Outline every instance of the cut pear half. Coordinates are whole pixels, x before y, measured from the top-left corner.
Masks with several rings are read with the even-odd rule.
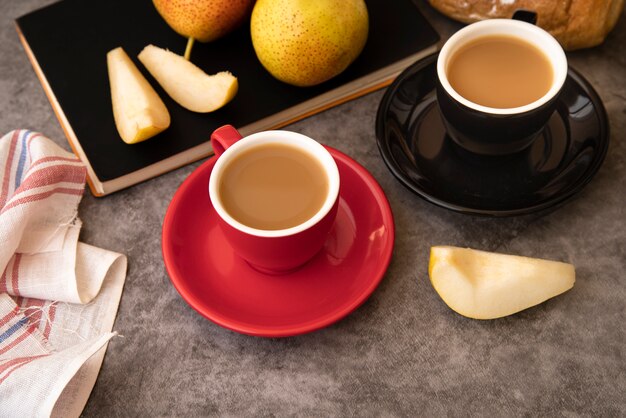
[[[432,285],[442,299],[451,309],[464,316],[476,319],[494,319],[513,314],[541,303],[572,288],[575,281],[575,270],[573,265],[561,262],[511,255],[500,254],[470,249],[447,246],[437,246],[431,248],[429,268],[429,274]]]
[[[183,57],[172,52],[149,44],[141,52],[138,57],[150,73],[170,96],[174,100],[183,107],[194,112],[205,113],[217,110],[233,99],[238,90],[238,80],[229,72],[223,71],[213,75],[208,75],[198,67]]]
[[[122,48],[118,47],[107,53],[107,64],[114,118],[117,129],[122,139],[127,143],[132,144],[148,139],[169,127],[170,123],[170,115],[164,103]]]

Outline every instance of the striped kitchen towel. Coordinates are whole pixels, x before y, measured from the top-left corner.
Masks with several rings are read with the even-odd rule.
[[[40,134],[24,130],[16,130],[0,138],[0,417],[46,417],[50,416],[77,417],[82,411],[95,382],[108,342],[115,334],[111,332],[126,275],[126,256],[78,242],[81,223],[77,215],[78,206],[84,190],[86,171],[81,161]]]

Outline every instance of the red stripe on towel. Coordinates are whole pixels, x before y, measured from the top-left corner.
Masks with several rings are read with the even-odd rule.
[[[13,201],[8,205],[4,207],[0,213],[1,214],[10,209],[25,203],[29,203],[40,200],[44,199],[54,194],[61,194],[76,195],[80,196],[84,193],[84,189],[75,189],[63,187],[58,187],[51,190],[34,195],[29,196]]]
[[[48,316],[43,334],[45,339],[48,341],[51,330],[53,321],[54,321],[56,310],[56,304],[52,302],[48,308]]]
[[[11,311],[4,316],[5,317],[0,318],[0,326],[4,325],[16,317],[16,316],[19,312],[19,307],[16,305]]]
[[[7,292],[6,275],[6,268],[5,270],[0,277],[0,293],[5,293]]]
[[[4,347],[0,347],[0,355],[1,355],[7,352],[15,347],[24,340],[35,331],[36,327],[35,325],[32,325],[23,331],[22,330],[23,333],[16,338],[10,343]]]
[[[56,161],[63,162],[71,162],[76,163],[81,161],[78,158],[74,157],[65,157],[49,156],[51,157],[46,157],[39,159],[32,164],[29,168],[29,170],[36,166],[44,163]]]
[[[26,176],[26,177],[19,187],[20,192],[28,190],[37,187],[41,187],[62,182],[79,183],[84,183],[86,172],[85,168],[81,166],[75,166],[63,164],[57,164],[52,166],[46,167]]]
[[[3,179],[2,188],[0,192],[0,207],[3,206],[6,202],[8,195],[10,176],[10,171],[13,161],[17,140],[21,131],[16,130],[11,138],[11,142],[4,171],[4,175]]]
[[[0,384],[10,376],[14,371],[36,359],[48,356],[48,353],[43,355],[34,356],[26,357],[21,357],[10,360],[4,364],[0,365],[0,374],[8,370],[8,371],[4,376],[0,377]]]
[[[43,306],[45,305],[45,301],[40,299],[28,298],[22,298],[22,302],[20,305],[24,310],[24,314],[28,319],[31,324],[36,325],[41,329],[41,324],[40,324],[43,313]]]
[[[20,296],[19,287],[19,265],[22,257],[22,253],[16,253],[15,256],[13,264],[12,273],[12,287],[14,296]]]

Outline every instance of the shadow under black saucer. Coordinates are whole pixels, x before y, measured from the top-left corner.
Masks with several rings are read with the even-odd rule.
[[[506,216],[527,214],[561,204],[581,190],[591,179],[603,162],[609,144],[609,129],[607,115],[600,99],[590,84],[579,74],[570,68],[555,112],[544,129],[530,147],[515,154],[502,157],[479,156],[466,151],[454,143],[447,135],[439,112],[435,90],[437,53],[417,62],[403,72],[388,89],[382,100],[377,114],[376,131],[378,146],[385,163],[396,178],[416,194],[439,206],[467,214],[494,216]]]

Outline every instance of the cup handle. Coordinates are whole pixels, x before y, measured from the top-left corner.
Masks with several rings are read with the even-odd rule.
[[[531,24],[536,25],[537,19],[537,13],[533,11],[529,10],[521,9],[517,9],[513,14],[512,19],[526,22]]]
[[[227,149],[242,138],[242,135],[231,125],[224,125],[214,131],[211,135],[210,141],[214,152],[217,157],[218,157]]]

